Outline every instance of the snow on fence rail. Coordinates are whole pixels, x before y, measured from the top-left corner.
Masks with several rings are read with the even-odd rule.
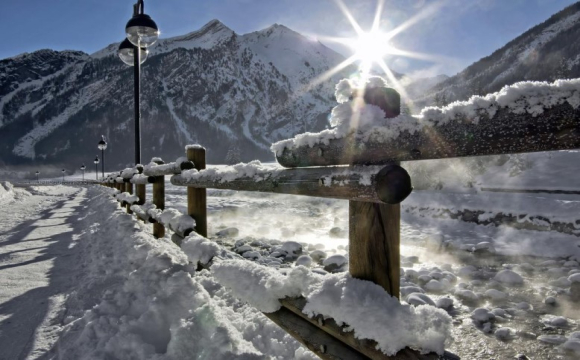
[[[179,186],[188,186],[200,188],[210,188],[265,192],[322,197],[341,199],[395,204],[400,202],[409,195],[412,189],[410,177],[404,169],[396,165],[390,165],[386,167],[374,166],[328,167],[295,169],[286,169],[263,166],[259,161],[254,161],[247,164],[239,164],[219,169],[214,168],[202,170],[188,170],[176,175],[171,178],[171,184]]]
[[[304,134],[272,145],[279,164],[294,169],[270,168],[258,162],[206,169],[204,148],[198,145],[186,146],[186,157],[169,164],[155,157],[150,165],[110,175],[103,184],[133,194],[133,183],[137,184],[137,204],[127,208],[143,220],[153,222],[153,233],[157,238],[165,236],[165,226],[180,235],[179,244],[193,262],[207,268],[241,298],[261,309],[271,319],[320,357],[326,359],[416,359],[439,358],[433,354],[424,355],[420,352],[435,351],[444,358],[454,358],[443,351],[444,337],[436,337],[434,333],[445,333],[446,314],[433,313],[432,309],[403,307],[397,302],[400,292],[400,203],[412,190],[409,174],[395,162],[399,161],[580,148],[580,80],[560,80],[552,84],[532,82],[520,83],[484,97],[472,97],[468,102],[457,102],[442,108],[426,108],[419,117],[401,115],[387,120],[385,114],[398,114],[380,96],[382,83],[372,79],[363,89],[356,89],[346,80],[338,84],[336,96],[340,104],[333,109],[331,121],[336,127],[316,134]],[[302,274],[303,286],[267,269],[241,261],[226,261],[219,256],[218,245],[207,240],[206,188],[272,192],[344,199],[349,200],[349,275],[321,280]],[[164,175],[172,175],[171,184],[187,187],[187,215],[164,209]],[[384,300],[376,309],[355,296],[360,285],[375,286],[371,292]],[[408,312],[416,312],[433,321],[426,328],[412,327],[413,331],[420,329],[421,335],[406,333],[405,326],[414,323]],[[145,185],[153,183],[153,202],[145,204]],[[366,305],[372,308],[372,320],[355,310]],[[399,332],[392,333],[382,327],[392,322]],[[339,294],[351,280],[356,284],[347,293]],[[337,296],[342,299],[354,296],[348,303],[337,302]],[[373,97],[358,96],[371,89]],[[355,332],[344,332],[343,323]],[[311,302],[311,296],[318,296],[316,305]],[[266,285],[275,294],[259,288]],[[318,290],[307,290],[319,283]],[[381,331],[391,335],[379,337]],[[321,311],[325,306],[332,311]]]
[[[343,164],[385,164],[395,161],[403,161],[558,150],[580,148],[580,79],[558,80],[551,84],[540,82],[523,82],[504,87],[501,91],[483,96],[474,96],[469,101],[455,102],[441,108],[429,107],[423,110],[418,117],[404,114],[392,119],[385,119],[384,114],[374,106],[366,104],[355,110],[345,94],[337,94],[337,100],[344,102],[333,109],[331,120],[337,127],[317,133],[307,133],[273,144],[272,148],[279,163],[286,167],[325,166]],[[351,124],[354,110],[360,114],[356,128]]]

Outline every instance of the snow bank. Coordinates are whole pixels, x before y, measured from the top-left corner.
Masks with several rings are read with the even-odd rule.
[[[0,182],[0,203],[5,203],[10,201],[13,200],[14,196],[14,189],[13,185],[9,182],[4,181],[6,182]]]
[[[533,116],[541,114],[547,109],[568,102],[575,110],[580,104],[580,78],[570,80],[558,80],[553,83],[541,82],[520,82],[503,88],[499,92],[481,96],[472,96],[469,100],[454,102],[444,107],[427,107],[417,116],[402,114],[395,118],[386,120],[384,112],[377,106],[365,104],[360,101],[349,101],[350,97],[357,88],[362,88],[365,84],[356,85],[349,80],[341,80],[337,85],[335,95],[339,103],[331,112],[330,123],[334,128],[317,133],[306,133],[272,144],[271,149],[276,155],[281,155],[285,148],[292,149],[304,146],[312,147],[317,144],[328,144],[330,140],[343,138],[354,133],[356,140],[363,142],[370,141],[384,143],[399,136],[401,132],[406,131],[412,134],[426,127],[433,127],[445,124],[466,117],[477,123],[484,115],[493,118],[500,109],[508,109],[511,113],[518,114],[528,113]],[[375,85],[379,84],[378,80],[372,79]]]
[[[148,226],[138,222],[118,208],[116,203],[97,188],[89,188],[90,205],[101,210],[82,218],[80,226],[92,231],[82,232],[76,242],[79,249],[79,267],[76,271],[80,288],[69,295],[63,310],[64,325],[56,325],[63,333],[57,345],[48,356],[65,360],[82,359],[147,359],[164,360],[193,358],[200,359],[254,359],[277,358],[316,359],[312,354],[255,309],[237,300],[206,271],[194,272],[186,255],[167,238],[154,239]]]
[[[419,306],[415,307],[400,304],[396,298],[390,296],[379,286],[373,283],[352,278],[347,274],[328,275],[324,277],[309,271],[305,267],[299,266],[290,270],[286,276],[272,268],[264,267],[251,262],[240,260],[214,262],[211,272],[218,282],[230,289],[237,296],[265,312],[277,311],[281,306],[278,300],[287,297],[305,296],[307,303],[303,310],[309,316],[321,315],[332,318],[340,324],[348,324],[347,331],[353,331],[355,336],[360,339],[371,339],[377,341],[379,349],[390,356],[407,346],[425,353],[432,352],[443,353],[445,342],[451,335],[451,319],[446,312],[431,306]]]

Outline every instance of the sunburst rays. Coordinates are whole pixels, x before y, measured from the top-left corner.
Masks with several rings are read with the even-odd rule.
[[[370,31],[364,31],[344,2],[340,0],[334,0],[338,7],[342,12],[356,33],[356,38],[331,37],[317,36],[318,40],[340,43],[349,47],[353,50],[354,54],[340,64],[320,75],[309,84],[308,89],[311,89],[353,64],[358,63],[359,75],[363,80],[370,75],[372,69],[375,64],[379,67],[389,82],[405,99],[409,100],[407,92],[387,64],[384,58],[393,56],[406,57],[426,61],[440,62],[445,61],[444,57],[400,49],[392,45],[390,41],[396,36],[439,11],[446,1],[442,0],[425,7],[412,17],[388,32],[382,32],[380,28],[384,5],[384,0],[378,0]]]

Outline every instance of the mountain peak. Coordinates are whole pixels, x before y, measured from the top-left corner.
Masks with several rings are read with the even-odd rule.
[[[222,29],[231,31],[233,31],[229,28],[219,20],[217,19],[212,19],[198,30],[197,32],[209,30],[207,29]]]

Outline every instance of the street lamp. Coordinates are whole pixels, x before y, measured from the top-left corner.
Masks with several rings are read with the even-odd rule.
[[[95,166],[96,170],[95,172],[96,176],[96,180],[98,181],[98,168],[99,160],[98,155],[97,155],[94,161]]]
[[[83,164],[80,169],[81,169],[83,173],[82,174],[82,179],[84,183],[84,175],[86,167],[84,164]]]
[[[98,149],[100,149],[102,153],[102,178],[104,178],[104,168],[105,164],[104,157],[104,151],[107,147],[107,143],[105,140],[105,138],[103,134],[101,139],[98,144]]]
[[[36,174],[37,182],[39,182],[39,171],[36,171]]]
[[[144,4],[143,0],[138,0],[134,7],[133,17],[128,22],[125,29],[127,36],[125,40],[121,43],[118,50],[118,54],[122,61],[127,64],[134,67],[134,90],[135,102],[134,106],[135,116],[135,164],[140,164],[141,147],[140,120],[141,120],[139,99],[140,95],[140,64],[144,62],[148,54],[147,48],[151,46],[157,41],[159,34],[159,30],[156,24],[148,15],[144,14]]]
[[[65,169],[62,169],[63,183],[64,181]]]

